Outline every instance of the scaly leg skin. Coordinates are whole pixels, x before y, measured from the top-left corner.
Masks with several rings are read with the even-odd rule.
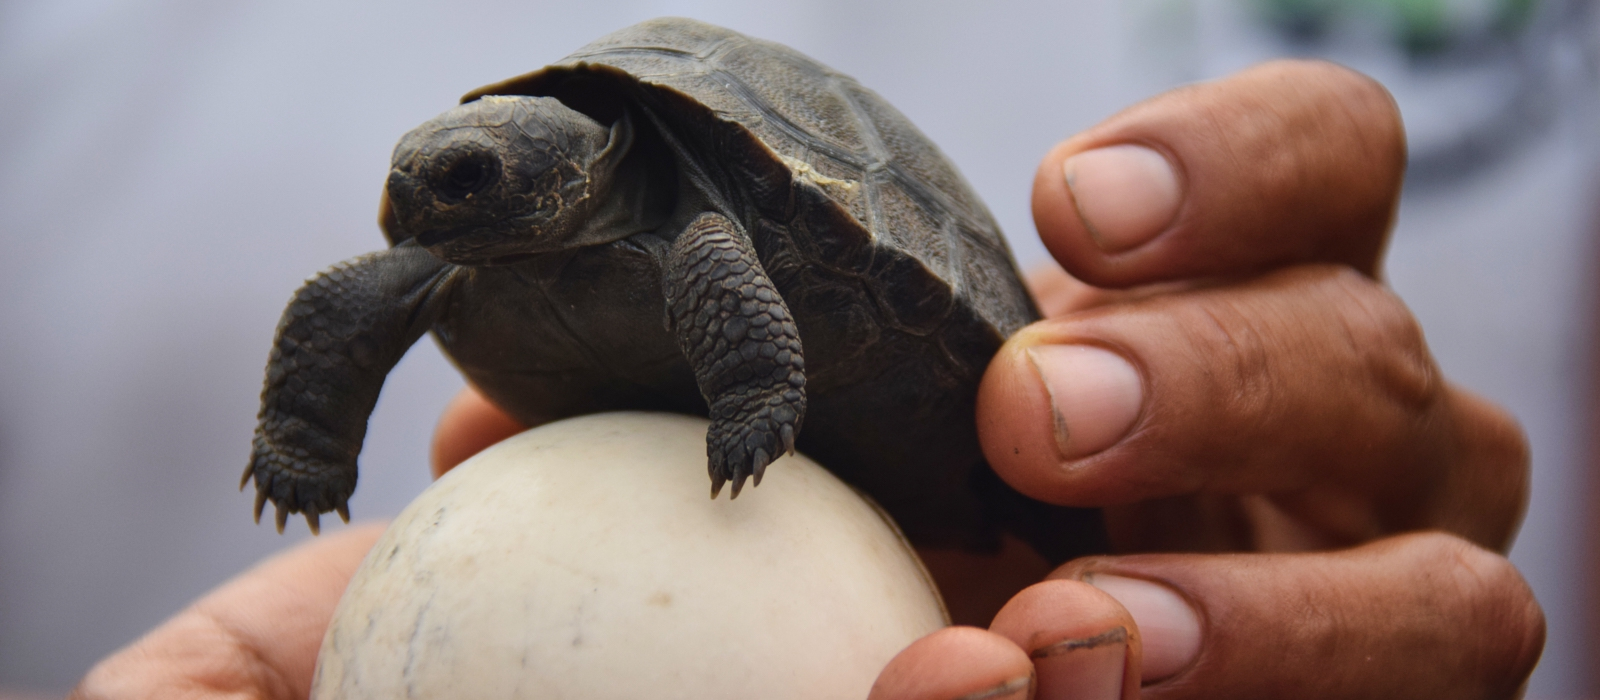
[[[313,534],[319,531],[319,514],[335,510],[348,523],[348,502],[357,478],[356,459],[385,376],[404,353],[437,319],[457,269],[418,247],[405,245],[340,263],[308,280],[295,294],[281,319],[268,363],[252,457],[241,481],[241,489],[254,477],[257,490],[254,512],[257,523],[268,500],[274,502],[277,530],[282,533],[289,513],[303,513]]]
[[[800,340],[791,313],[764,270],[746,234],[734,222],[718,213],[700,215],[674,242],[667,257],[663,280],[671,328],[696,374],[697,383],[711,410],[707,444],[713,499],[728,480],[733,482],[731,497],[737,497],[747,476],[759,485],[767,465],[783,453],[792,453],[806,408],[804,365]]]

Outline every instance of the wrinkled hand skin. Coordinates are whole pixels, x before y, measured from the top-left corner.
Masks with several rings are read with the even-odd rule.
[[[1543,648],[1544,616],[1526,583],[1504,556],[1527,499],[1527,442],[1511,416],[1443,379],[1405,307],[1380,283],[1378,271],[1404,168],[1404,138],[1392,103],[1376,83],[1330,64],[1292,61],[1267,64],[1227,79],[1183,88],[1143,103],[1056,147],[1042,163],[1033,202],[1042,238],[1064,267],[1033,278],[1045,319],[1013,339],[989,369],[980,412],[986,450],[1036,458],[995,462],[1010,482],[1037,498],[1109,506],[1118,554],[1074,560],[1054,571],[1015,541],[997,558],[923,552],[952,610],[971,622],[923,638],[891,661],[872,690],[871,700],[1023,699],[1068,693],[1057,665],[1080,659],[1075,677],[1120,680],[1120,697],[1155,699],[1511,698],[1519,695]],[[72,700],[305,698],[317,647],[345,582],[378,533],[351,530],[295,548],[228,584],[88,673]],[[1084,150],[1119,143],[1139,143],[1160,150],[1181,172],[1183,204],[1169,227],[1144,246],[1108,255],[1087,236],[1060,175],[1063,161]],[[1121,353],[1142,372],[1144,403],[1124,438],[1096,454],[1060,460],[1048,396],[1024,355],[1029,346],[1090,341]],[[1092,585],[1112,576],[1158,584],[1196,612],[1200,624],[1193,657],[1167,659],[1163,674],[1149,673],[1174,631],[1139,621],[1148,612]],[[470,389],[446,410],[435,445],[435,475],[522,427]],[[1120,628],[1126,634],[1092,659],[1053,652]],[[1263,401],[1217,401],[1218,378],[1245,378]]]
[[[303,700],[308,697],[318,649],[342,593],[369,549],[381,535],[385,524],[360,524],[298,545],[261,563],[214,590],[155,629],[96,665],[68,696],[72,700],[200,700],[250,698],[260,700]]]
[[[1031,677],[1039,698],[1074,692],[1034,651],[1134,624],[1122,662],[1141,669],[1120,688],[1124,698],[1508,698],[1517,696],[1541,654],[1544,616],[1526,583],[1504,556],[1528,501],[1527,438],[1510,414],[1443,378],[1409,309],[1381,280],[1382,261],[1405,167],[1404,133],[1393,102],[1377,82],[1321,62],[1281,61],[1158,96],[1056,146],[1039,166],[1032,203],[1041,238],[1062,267],[1039,270],[1032,282],[1045,319],[1015,334],[992,362],[980,390],[978,420],[985,453],[998,473],[1023,494],[1057,504],[1104,507],[1114,555],[1076,560],[1052,572],[1045,588],[1028,587],[1048,566],[985,566],[1015,573],[1008,587],[965,585],[989,596],[987,613],[968,618],[990,627],[920,641],[887,668],[871,698],[958,698]],[[1078,154],[1131,144],[1153,152],[1172,169],[1178,192],[1171,219],[1109,251],[1088,228],[1085,212],[1104,215],[1117,197],[1091,200],[1085,169],[1070,188],[1063,173]],[[1116,438],[1094,452],[1064,454],[1051,397],[1034,362],[1041,350],[1069,346],[1098,347],[1129,363],[1139,381],[1136,411],[1074,411],[1072,386],[1056,387],[1070,431],[1116,412],[1126,424],[1096,426]],[[1114,578],[1156,583],[1197,615],[1199,629],[1181,633],[1150,609],[1089,585]],[[1076,678],[1109,677],[1118,670],[1085,661]]]

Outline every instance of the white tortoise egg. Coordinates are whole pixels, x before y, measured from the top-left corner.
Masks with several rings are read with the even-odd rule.
[[[760,488],[747,488],[736,501],[708,499],[704,419],[664,414],[614,413],[572,419],[527,431],[476,456],[433,484],[399,515],[356,572],[324,639],[311,697],[318,700],[567,698],[586,700],[657,698],[864,699],[881,667],[912,641],[947,624],[942,602],[916,556],[885,517],[849,487],[803,455],[773,462]]]

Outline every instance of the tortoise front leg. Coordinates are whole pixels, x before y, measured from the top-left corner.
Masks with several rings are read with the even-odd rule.
[[[457,268],[410,244],[342,262],[308,280],[295,294],[282,317],[268,362],[252,457],[241,482],[242,489],[253,477],[256,483],[255,517],[258,523],[266,500],[274,502],[277,528],[282,533],[288,514],[302,511],[313,533],[319,530],[318,514],[335,510],[348,522],[348,502],[357,478],[356,459],[384,379],[403,354],[437,320]]]
[[[791,453],[806,409],[804,365],[800,340],[791,313],[764,270],[744,230],[722,214],[701,214],[676,238],[667,256],[663,278],[669,325],[694,371],[700,391],[709,405],[711,423],[706,437],[713,499],[728,479],[733,482],[731,497],[737,497],[746,478],[753,475],[758,486],[767,465],[783,453]]]

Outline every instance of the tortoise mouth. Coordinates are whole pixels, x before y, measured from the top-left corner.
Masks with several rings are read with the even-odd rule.
[[[537,249],[530,250],[530,240],[526,237],[512,235],[491,225],[462,225],[427,230],[416,236],[416,243],[442,259],[456,264],[476,266],[499,266],[517,264],[539,256],[550,251]]]
[[[487,233],[491,230],[487,227],[476,225],[469,225],[425,230],[417,235],[416,239],[420,245],[431,248],[435,246],[463,239],[478,233]]]

